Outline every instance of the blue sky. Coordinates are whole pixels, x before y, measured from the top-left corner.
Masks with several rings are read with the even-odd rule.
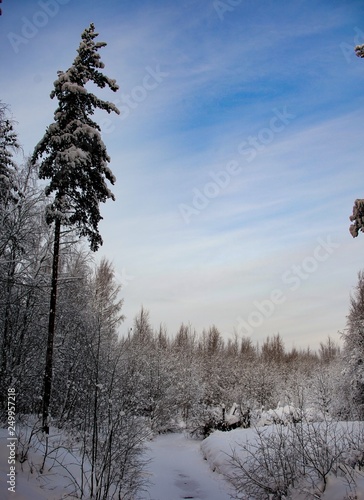
[[[123,289],[125,321],[121,331],[126,333],[142,304],[149,312],[154,327],[163,322],[172,336],[182,322],[191,324],[199,332],[215,323],[226,339],[237,333],[250,336],[255,342],[280,332],[288,347],[316,347],[330,335],[338,340],[337,332],[345,328],[350,296],[364,262],[364,235],[353,240],[348,229],[354,199],[364,197],[364,142],[362,138],[364,61],[354,55],[354,45],[364,42],[364,5],[362,1],[275,1],[258,2],[251,0],[122,1],[48,0],[3,0],[0,22],[1,99],[11,106],[25,154],[30,154],[52,120],[56,104],[49,97],[58,70],[66,70],[73,62],[83,29],[94,21],[100,40],[109,44],[100,53],[108,76],[116,79],[120,87],[118,94],[99,91],[100,97],[117,102],[121,116],[97,115],[117,180],[114,190],[116,201],[102,206],[103,221],[100,228],[105,243],[96,257],[107,256],[114,264]]]

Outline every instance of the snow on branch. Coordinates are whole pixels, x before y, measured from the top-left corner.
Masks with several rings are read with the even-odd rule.
[[[364,58],[364,45],[359,45],[355,47],[355,51],[357,56],[363,58]]]

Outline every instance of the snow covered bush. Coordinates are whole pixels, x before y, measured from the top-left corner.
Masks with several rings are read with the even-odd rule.
[[[287,496],[290,485],[294,483],[297,475],[296,464],[294,459],[293,450],[288,449],[286,441],[283,436],[285,430],[282,426],[278,426],[276,434],[262,430],[257,431],[257,438],[256,443],[241,445],[245,453],[242,459],[238,449],[233,449],[231,457],[232,473],[227,474],[227,477],[234,487],[236,491],[236,498],[244,498],[244,494],[248,494],[250,498],[261,498],[273,495],[273,498],[280,498]]]
[[[286,405],[283,407],[279,406],[275,409],[270,409],[266,411],[262,411],[259,416],[256,423],[258,427],[259,426],[269,425],[276,424],[286,425],[290,423],[297,423],[302,420],[303,411],[291,405]]]
[[[340,423],[326,420],[318,423],[306,422],[285,425],[273,425],[268,427],[245,430],[234,430],[224,442],[217,431],[203,442],[202,449],[211,466],[224,474],[234,487],[236,499],[262,500],[327,498],[355,498],[356,491],[361,489],[364,482],[362,473],[364,452],[364,428],[362,423]],[[334,496],[331,488],[340,490],[341,497]]]
[[[78,452],[81,458],[80,463],[81,481],[75,482],[76,490],[82,498],[91,498],[97,500],[107,500],[111,498],[121,498],[127,500],[134,500],[137,491],[143,488],[145,481],[143,470],[146,462],[143,457],[144,443],[148,436],[148,432],[142,422],[134,417],[126,415],[122,412],[114,412],[110,408],[110,414],[102,429],[98,433],[97,438],[88,432],[79,432],[72,435],[74,440],[80,443]]]
[[[16,457],[22,471],[37,478],[37,481],[45,491],[54,487],[55,477],[57,486],[62,487],[63,491],[58,498],[66,498],[63,494],[73,498],[84,498],[98,500],[120,499],[127,500],[134,500],[138,492],[146,488],[147,482],[144,469],[147,463],[144,453],[144,443],[147,437],[143,422],[119,412],[111,416],[98,436],[96,447],[92,432],[76,430],[72,431],[51,427],[49,435],[42,432],[42,422],[34,416],[23,417],[17,421],[17,442]]]

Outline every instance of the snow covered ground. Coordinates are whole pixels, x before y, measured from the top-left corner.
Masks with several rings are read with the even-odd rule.
[[[229,432],[216,431],[203,441],[192,439],[183,433],[168,434],[157,436],[147,444],[146,458],[150,460],[146,474],[149,484],[148,491],[139,494],[136,500],[177,500],[184,499],[207,500],[230,500],[233,492],[230,485],[221,473],[232,473],[228,458],[234,448],[244,455],[244,450],[237,447],[237,443],[256,442],[256,431],[252,429],[236,429]],[[69,498],[70,479],[63,470],[55,468],[42,475],[32,472],[26,463],[23,468],[17,462],[16,467],[15,493],[8,491],[10,485],[7,481],[10,468],[9,461],[8,433],[6,429],[0,429],[0,500],[58,500]],[[347,482],[330,475],[325,493],[321,496],[321,500],[364,500],[364,473],[357,477],[356,496],[348,496]],[[39,456],[33,454],[32,459],[34,463],[40,463],[42,458],[39,451]],[[268,433],[274,432],[274,426],[265,428]],[[294,499],[301,500],[306,497],[297,495]],[[338,429],[348,424],[340,423]],[[71,456],[74,464],[75,455]]]
[[[12,485],[6,482],[9,480],[10,466],[8,462],[10,457],[8,445],[10,441],[8,439],[8,433],[6,429],[0,429],[0,500],[60,500],[64,491],[64,486],[62,478],[53,478],[53,482],[50,478],[50,489],[42,487],[42,483],[36,474],[32,474],[29,470],[22,471],[19,463],[16,463],[15,493],[8,490]]]
[[[220,474],[212,472],[201,451],[201,442],[187,437],[182,433],[157,436],[148,445],[146,455],[150,462],[148,467],[147,476],[150,483],[148,491],[139,496],[139,500],[175,500],[184,499],[207,500],[230,500],[229,486]],[[21,470],[20,464],[16,463],[15,493],[8,491],[9,484],[7,484],[9,469],[8,458],[9,460],[8,434],[6,429],[0,429],[0,500],[60,500],[66,497],[67,491],[66,489],[70,482],[63,471],[55,469],[40,476],[36,473],[31,473],[27,465]],[[42,459],[39,455],[39,464]]]
[[[201,450],[201,441],[192,439],[181,433],[157,436],[149,445],[148,456],[151,460],[149,468],[150,480],[154,484],[149,488],[149,492],[139,497],[144,500],[175,500],[184,499],[207,500],[227,500],[231,498],[229,494],[229,485],[220,474],[212,472],[207,462],[203,457]]]

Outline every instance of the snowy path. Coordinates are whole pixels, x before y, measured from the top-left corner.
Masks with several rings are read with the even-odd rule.
[[[148,458],[152,459],[149,469],[153,485],[149,488],[149,492],[140,497],[143,500],[175,500],[184,499],[207,500],[230,500],[228,483],[218,474],[211,471],[207,462],[203,457],[200,447],[201,442],[187,438],[182,434],[167,434],[155,438],[149,445]]]

